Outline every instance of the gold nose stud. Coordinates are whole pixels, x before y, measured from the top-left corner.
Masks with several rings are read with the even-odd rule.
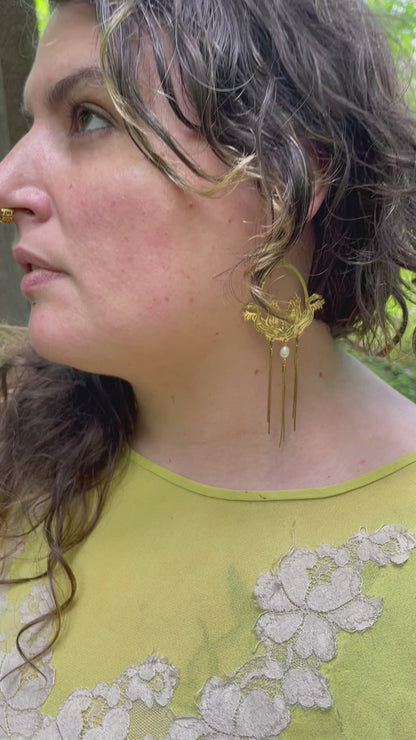
[[[0,208],[0,223],[3,224],[11,224],[13,220],[14,213],[14,209],[4,208]]]

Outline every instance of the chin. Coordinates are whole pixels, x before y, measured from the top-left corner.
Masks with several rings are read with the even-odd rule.
[[[80,333],[74,333],[74,326],[68,327],[56,317],[51,318],[35,304],[32,309],[28,327],[30,343],[39,356],[51,362],[72,367],[89,372],[100,373],[98,360],[94,368],[90,356],[90,345],[86,342],[80,342]]]

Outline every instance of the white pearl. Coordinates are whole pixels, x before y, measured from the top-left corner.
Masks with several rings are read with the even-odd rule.
[[[280,355],[282,358],[286,358],[289,356],[290,352],[290,350],[288,346],[284,345],[280,350]]]

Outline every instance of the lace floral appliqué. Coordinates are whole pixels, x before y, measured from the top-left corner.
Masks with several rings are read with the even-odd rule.
[[[197,715],[176,717],[169,708],[179,677],[177,669],[160,656],[152,655],[140,665],[127,668],[112,685],[99,683],[92,690],[80,689],[73,692],[64,703],[55,718],[44,716],[39,710],[52,689],[54,677],[50,652],[43,656],[41,668],[44,678],[38,676],[30,666],[11,674],[0,683],[0,731],[13,740],[32,738],[37,740],[126,740],[129,736],[131,710],[137,701],[149,713],[154,708],[165,708],[168,731],[162,736],[145,735],[144,740],[274,740],[290,725],[292,707],[328,709],[333,703],[327,678],[320,672],[321,665],[337,656],[337,637],[339,632],[363,632],[373,626],[381,614],[383,600],[362,594],[362,573],[370,563],[380,566],[405,563],[416,544],[416,537],[399,526],[385,526],[370,534],[362,530],[340,547],[321,545],[315,551],[305,548],[293,548],[274,569],[259,576],[253,595],[261,611],[254,629],[259,640],[258,654],[248,659],[227,678],[213,677],[206,682],[198,698]],[[21,607],[22,623],[49,608],[46,593],[36,584]],[[16,665],[19,657],[14,649],[9,653],[0,653],[3,674]],[[30,645],[38,648],[45,644],[48,634],[31,631],[27,636]],[[0,599],[0,611],[6,609],[4,601]]]

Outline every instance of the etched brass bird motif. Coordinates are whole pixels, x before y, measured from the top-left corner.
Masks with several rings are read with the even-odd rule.
[[[312,323],[316,311],[323,307],[325,301],[317,294],[313,294],[304,300],[304,306],[302,309],[302,301],[301,297],[297,295],[289,301],[288,306],[282,310],[277,301],[273,301],[270,305],[273,312],[266,315],[262,314],[260,307],[252,303],[248,304],[243,311],[243,318],[254,323],[254,328],[269,341],[279,341],[286,342],[301,335],[306,328]]]
[[[315,293],[309,296],[307,290],[306,283],[298,269],[289,263],[281,262],[280,264],[267,270],[262,283],[263,288],[267,278],[273,269],[280,268],[285,268],[296,275],[302,288],[303,296],[295,295],[288,303],[286,308],[282,309],[277,301],[270,301],[270,312],[264,314],[259,305],[252,303],[248,304],[242,311],[243,318],[248,321],[252,321],[257,332],[266,338],[269,344],[269,365],[267,403],[267,420],[268,430],[270,434],[272,383],[273,342],[278,341],[283,343],[280,350],[282,378],[281,387],[281,425],[279,447],[285,439],[285,407],[286,385],[286,364],[291,350],[286,343],[295,338],[294,357],[294,384],[292,410],[293,427],[296,431],[296,416],[298,388],[298,371],[297,362],[299,339],[304,330],[312,323],[316,311],[323,307],[325,301],[321,296]]]

